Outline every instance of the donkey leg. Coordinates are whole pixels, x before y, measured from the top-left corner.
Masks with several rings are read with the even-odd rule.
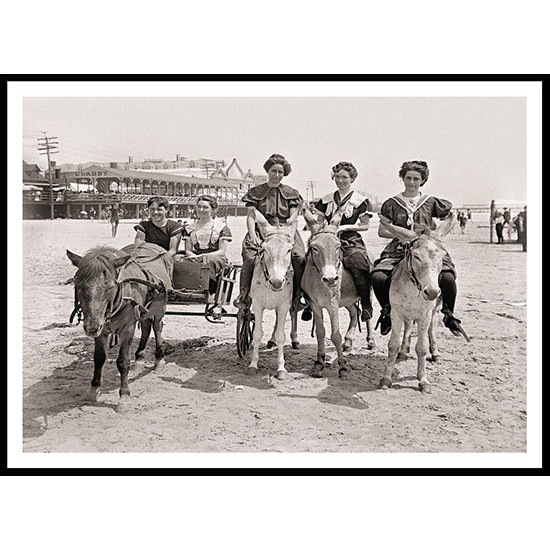
[[[417,375],[421,392],[426,393],[431,393],[431,386],[426,373],[426,357],[429,350],[429,345],[428,330],[430,319],[426,318],[418,321],[418,336],[416,346],[415,348],[418,362]]]
[[[345,306],[349,314],[350,319],[347,331],[344,338],[343,349],[344,352],[348,351],[352,348],[353,342],[353,338],[357,326],[358,320],[357,308],[353,305],[351,306]]]
[[[285,367],[284,352],[284,343],[285,337],[284,328],[288,308],[284,306],[276,309],[276,322],[275,326],[276,340],[278,349],[277,368],[276,379],[283,380],[287,377],[288,373]]]
[[[400,345],[400,337],[403,326],[403,319],[392,317],[392,328],[390,338],[388,344],[388,357],[384,373],[379,385],[382,388],[390,388],[392,385],[392,377],[394,372],[396,360]]]
[[[165,358],[165,354],[164,343],[162,337],[163,324],[162,315],[154,316],[153,323],[153,329],[155,337],[155,363],[154,368],[158,370],[163,367],[166,363]]]
[[[430,324],[428,328],[429,350],[431,358],[431,361],[435,363],[440,361],[440,355],[435,336],[435,332],[434,331],[436,310],[435,307],[431,317]]]
[[[374,336],[374,331],[372,327],[372,319],[370,319],[366,321],[367,338],[367,349],[371,350],[376,348],[376,344]]]
[[[376,343],[374,337],[374,331],[372,325],[372,319],[370,319],[366,321],[367,338],[367,349],[371,350],[376,348]],[[372,282],[371,284],[371,304],[372,302]]]
[[[94,339],[94,373],[88,393],[87,400],[95,402],[100,392],[102,369],[106,359],[106,354],[105,350],[106,346],[107,336],[103,334]]]
[[[135,329],[135,323],[132,323],[131,325],[123,330],[121,334],[121,340],[118,357],[117,358],[117,365],[120,375],[119,401],[116,408],[116,412],[124,412],[130,408],[130,391],[128,381],[128,375],[130,363],[130,347]]]
[[[323,370],[325,366],[326,355],[325,350],[325,331],[322,308],[319,307],[315,304],[311,303],[311,308],[314,315],[315,329],[317,341],[317,355],[311,374],[312,377],[319,378],[323,378]]]
[[[330,320],[331,332],[330,338],[336,349],[338,366],[339,368],[338,373],[340,378],[348,378],[349,370],[346,366],[347,362],[343,352],[342,337],[339,326],[339,308],[337,302],[328,312]]]
[[[263,320],[264,308],[260,304],[256,304],[254,308],[255,322],[253,336],[251,355],[251,360],[246,372],[249,374],[254,374],[258,371],[259,350],[263,334]]]
[[[135,358],[135,370],[137,371],[142,369],[144,365],[144,350],[148,341],[151,331],[152,327],[152,323],[151,319],[145,319],[141,321],[141,334],[139,343],[134,356]]]
[[[403,361],[408,359],[410,351],[411,338],[412,334],[412,328],[413,324],[412,321],[405,321],[403,335],[400,348],[397,357],[397,361]]]
[[[267,342],[267,349],[272,349],[276,347],[278,347],[277,346],[276,323],[271,334],[271,335]]]
[[[292,349],[300,349],[300,343],[298,339],[298,312],[296,308],[292,307],[291,306],[290,313],[291,328],[290,332],[291,342]]]

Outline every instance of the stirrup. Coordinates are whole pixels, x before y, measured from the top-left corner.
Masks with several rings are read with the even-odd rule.
[[[464,330],[461,326],[461,321],[457,318],[450,312],[446,312],[443,319],[444,325],[451,331],[454,336],[464,336],[467,342],[470,342],[470,338],[467,335]]]
[[[301,316],[301,320],[305,321],[309,321],[311,320],[313,316],[311,308],[310,309],[309,305],[306,305],[303,310]]]
[[[375,326],[375,330],[377,330],[380,324],[380,329],[381,335],[388,335],[391,331],[391,318],[389,310],[383,308]]]
[[[373,311],[371,306],[367,308],[363,308],[362,310],[361,317],[361,321],[366,322],[372,318]]]

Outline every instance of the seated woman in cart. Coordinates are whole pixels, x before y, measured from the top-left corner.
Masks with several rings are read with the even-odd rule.
[[[210,277],[209,290],[211,294],[215,293],[218,277],[228,262],[226,256],[228,244],[232,239],[232,235],[228,226],[221,220],[216,218],[218,206],[216,198],[210,195],[203,195],[197,198],[196,205],[197,218],[194,222],[184,225],[183,236],[185,247],[183,255],[179,254],[175,257],[176,261],[200,261],[207,265],[210,271]]]
[[[134,226],[136,233],[134,244],[126,248],[135,259],[147,261],[149,257],[157,252],[148,250],[144,243],[150,243],[156,245],[166,251],[163,256],[164,262],[170,275],[170,279],[163,280],[165,286],[168,293],[172,292],[172,286],[173,268],[174,264],[173,259],[178,250],[179,245],[182,237],[182,227],[174,220],[168,218],[168,213],[169,203],[167,198],[155,196],[149,199],[147,203],[147,207],[149,219],[141,221]]]

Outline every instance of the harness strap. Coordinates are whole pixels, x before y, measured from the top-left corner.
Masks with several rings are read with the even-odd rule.
[[[412,241],[404,243],[403,246],[405,254],[404,259],[406,263],[407,271],[408,276],[411,281],[420,292],[423,288],[417,278],[412,265],[412,257],[411,248],[412,244],[417,240],[413,239]]]

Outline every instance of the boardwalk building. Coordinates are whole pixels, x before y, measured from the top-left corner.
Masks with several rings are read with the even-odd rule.
[[[235,158],[228,167],[217,160],[207,164],[208,159],[199,159],[195,161],[187,161],[187,166],[177,166],[155,163],[155,170],[131,169],[132,163],[89,164],[82,166],[63,165],[59,168],[54,167],[52,174],[53,185],[50,193],[50,182],[35,170],[33,182],[28,174],[33,166],[24,163],[23,208],[24,218],[50,218],[52,201],[54,206],[54,217],[77,218],[82,211],[93,212],[99,218],[107,205],[118,202],[127,218],[140,218],[150,196],[162,196],[168,198],[170,205],[169,215],[174,218],[191,217],[191,210],[200,194],[209,194],[217,197],[220,208],[220,215],[245,215],[245,207],[240,199],[249,188],[265,181],[265,176],[256,176],[250,171],[243,171]],[[135,164],[139,166],[148,165],[144,162]],[[178,155],[177,162],[183,164]]]

